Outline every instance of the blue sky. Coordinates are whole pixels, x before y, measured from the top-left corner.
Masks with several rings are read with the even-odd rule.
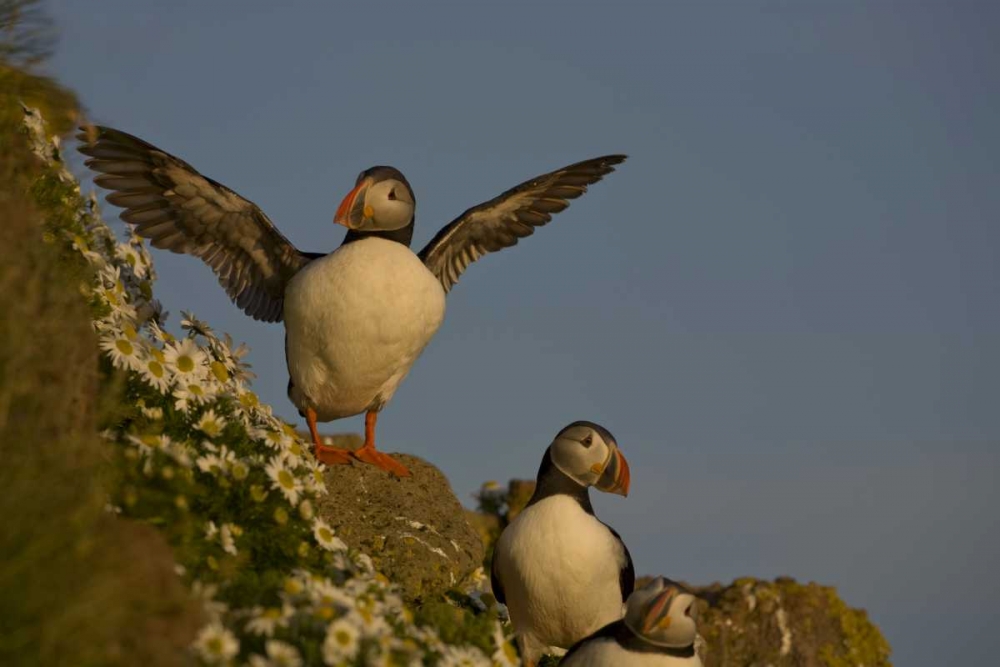
[[[418,200],[415,250],[462,210],[536,174],[606,152],[628,152],[630,160],[532,238],[472,266],[449,297],[446,322],[380,419],[380,444],[427,458],[443,469],[464,501],[484,480],[532,477],[544,448],[561,426],[578,418],[599,421],[615,433],[634,470],[632,496],[595,498],[599,514],[624,535],[640,571],[704,583],[747,575],[783,575],[835,585],[851,605],[865,607],[886,633],[898,665],[985,664],[1000,651],[996,621],[1000,447],[1000,268],[998,5],[989,2],[875,2],[473,3],[51,2],[63,39],[50,71],[80,94],[94,121],[119,127],[160,145],[259,204],[294,243],[307,250],[332,250],[344,234],[330,219],[361,168],[390,163],[407,174]],[[281,328],[245,318],[198,260],[157,252],[160,298],[175,317],[186,308],[251,345],[258,390],[285,418],[298,419],[286,397]],[[359,418],[328,425],[331,431],[359,430]]]

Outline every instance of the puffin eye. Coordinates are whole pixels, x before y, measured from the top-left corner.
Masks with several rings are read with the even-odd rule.
[[[388,199],[391,200],[396,200],[397,198],[395,188],[394,188],[389,191],[388,195]]]
[[[586,437],[581,440],[581,442],[584,446],[589,448],[592,444],[593,441],[592,434],[588,434]]]

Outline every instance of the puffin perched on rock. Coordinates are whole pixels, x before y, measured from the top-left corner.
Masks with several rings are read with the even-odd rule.
[[[629,597],[624,618],[611,623],[573,646],[560,663],[561,667],[702,667],[702,663],[695,650],[694,644],[697,633],[695,597],[682,586],[659,576]]]
[[[470,264],[486,254],[511,246],[541,227],[625,159],[625,155],[612,155],[580,162],[524,182],[491,200],[470,208],[442,229],[418,255],[409,249],[414,228],[415,196],[407,179],[395,168],[381,165],[364,170],[337,210],[333,221],[349,229],[340,247],[330,254],[301,252],[282,235],[258,206],[159,148],[119,130],[101,126],[82,128],[80,151],[91,158],[85,164],[101,174],[94,182],[111,191],[106,200],[125,209],[120,217],[155,247],[197,256],[211,267],[232,300],[252,318],[270,322],[285,320],[290,399],[307,421],[318,459],[329,465],[358,459],[404,477],[408,469],[374,447],[377,417],[441,324],[445,310],[445,296]],[[365,445],[353,452],[327,446],[320,441],[315,424],[365,412]]]
[[[562,428],[546,451],[538,471],[536,488],[527,505],[504,530],[495,546],[491,575],[493,592],[498,601],[507,605],[525,666],[534,665],[542,654],[567,649],[581,639],[623,615],[623,603],[633,591],[635,576],[631,557],[619,534],[596,517],[587,491],[591,485],[604,492],[627,495],[630,482],[629,466],[610,431],[594,422],[579,421]]]

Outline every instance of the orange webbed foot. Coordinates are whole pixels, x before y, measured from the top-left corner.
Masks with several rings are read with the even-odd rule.
[[[314,447],[314,455],[317,460],[324,464],[329,466],[336,465],[346,465],[353,461],[350,450],[343,449],[320,444]]]
[[[365,446],[351,453],[359,461],[373,465],[398,477],[407,477],[411,476],[410,471],[403,465],[394,459],[389,455],[381,452],[370,446]]]

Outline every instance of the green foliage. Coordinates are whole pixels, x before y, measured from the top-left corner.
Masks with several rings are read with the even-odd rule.
[[[495,649],[498,618],[496,607],[484,609],[468,596],[458,593],[453,593],[445,600],[435,600],[423,603],[416,609],[416,622],[435,628],[443,641],[449,644],[466,645],[474,646],[486,652],[491,652]]]
[[[105,404],[96,399],[99,382],[97,345],[88,310],[76,288],[84,274],[85,262],[59,252],[50,235],[44,244],[42,219],[60,206],[67,189],[49,188],[51,194],[32,203],[24,192],[12,187],[13,173],[6,170],[5,196],[0,199],[0,247],[5,255],[0,268],[0,492],[0,515],[5,518],[0,537],[0,665],[177,665],[186,659],[186,649],[199,625],[200,612],[174,576],[172,555],[160,536],[139,526],[110,518],[104,510],[106,500],[103,485],[107,447],[98,437],[95,425]],[[3,126],[3,145],[16,154],[19,175],[26,177],[38,169],[22,136]],[[9,119],[20,107],[7,97],[0,99],[0,118]],[[114,401],[117,384],[108,381],[104,393]],[[137,643],[136,636],[149,635]]]

